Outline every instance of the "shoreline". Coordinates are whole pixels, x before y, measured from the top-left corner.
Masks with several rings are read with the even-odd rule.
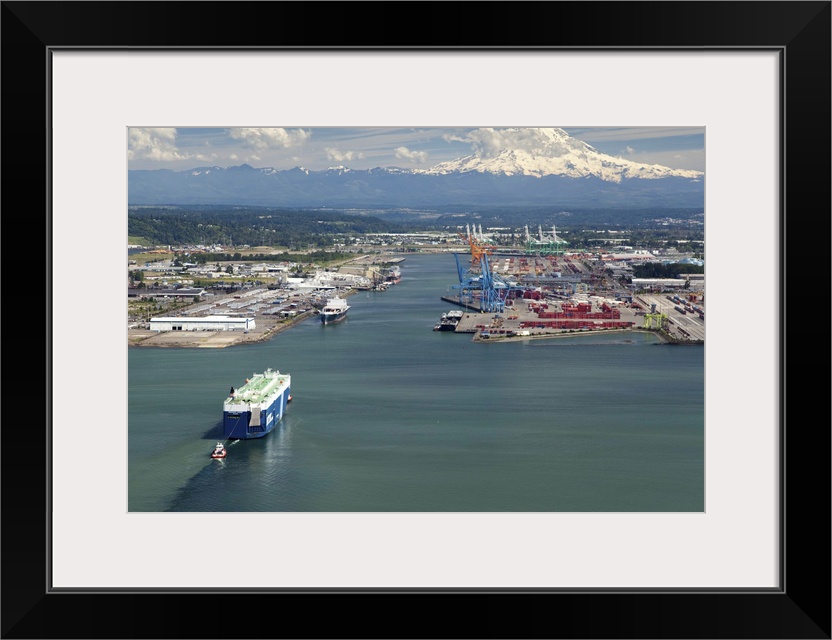
[[[128,330],[128,346],[150,348],[222,348],[267,342],[277,335],[317,315],[313,312],[307,312],[295,318],[269,326],[261,330],[245,334],[239,332],[217,331],[196,331],[184,333],[162,332],[151,332],[147,330],[134,331],[133,336]],[[521,336],[498,336],[483,338],[477,332],[470,341],[480,344],[514,342],[529,340],[540,340],[597,335],[641,333],[649,333],[657,336],[661,344],[690,346],[703,345],[701,342],[686,343],[674,341],[662,332],[637,328],[630,329],[608,329],[573,331],[562,331],[555,333],[540,333]]]
[[[313,312],[306,312],[294,318],[274,323],[264,327],[258,327],[248,333],[237,331],[201,331],[175,332],[159,332],[147,330],[128,330],[128,347],[159,348],[221,348],[266,342],[276,335],[299,324],[317,315]]]
[[[128,347],[159,348],[223,348],[267,342],[276,335],[319,315],[315,309],[300,314],[294,318],[277,320],[260,318],[256,327],[248,333],[237,331],[210,331],[160,332],[143,329],[128,329]],[[346,298],[358,293],[357,289],[340,294]]]
[[[565,331],[561,331],[557,333],[542,333],[519,336],[509,336],[499,335],[487,338],[482,338],[477,332],[472,339],[472,342],[481,343],[490,343],[513,342],[528,340],[553,339],[594,335],[642,333],[649,333],[657,336],[663,344],[686,344],[674,341],[661,332],[657,331],[638,328],[630,329],[608,329]],[[702,343],[686,343],[691,345]]]
[[[277,319],[272,315],[258,317],[256,326],[247,332],[239,331],[152,331],[148,329],[128,329],[128,347],[163,348],[222,348],[267,342],[277,335],[319,314],[317,310],[311,308],[294,317]],[[454,332],[474,334],[469,340],[478,343],[496,343],[566,338],[604,334],[650,333],[657,336],[658,343],[676,346],[689,346],[704,345],[704,340],[682,340],[663,329],[641,326],[600,328],[562,329],[539,327],[527,335],[508,335],[504,333],[490,333],[488,337],[483,337],[480,325],[475,326],[469,322],[462,331]],[[440,300],[473,310],[470,306],[462,304],[447,296],[440,296]],[[353,289],[339,293],[345,298],[355,295],[359,290]],[[501,330],[506,329],[501,320],[491,323]]]

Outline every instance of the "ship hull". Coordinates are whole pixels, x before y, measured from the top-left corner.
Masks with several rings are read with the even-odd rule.
[[[321,320],[323,324],[333,324],[342,321],[346,316],[346,312],[334,314],[321,313]]]
[[[456,331],[458,325],[462,317],[462,313],[455,310],[450,312],[443,314],[434,327],[434,331],[449,331],[451,332]]]
[[[252,411],[242,410],[223,410],[223,434],[226,439],[252,439],[264,437],[276,427],[284,415],[290,392],[290,386],[285,386],[279,394],[264,408],[260,408],[259,415],[255,414],[252,420]]]

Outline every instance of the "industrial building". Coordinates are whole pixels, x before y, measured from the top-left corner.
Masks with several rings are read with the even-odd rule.
[[[128,298],[174,297],[175,298],[195,298],[202,297],[206,293],[204,288],[168,287],[128,287]]]
[[[172,331],[231,331],[240,330],[247,331],[255,328],[255,319],[248,317],[234,317],[222,315],[200,317],[166,317],[150,318],[150,330],[159,332]]]
[[[680,278],[676,279],[654,278],[632,278],[632,285],[635,290],[645,290],[649,288],[667,289],[674,288],[680,288],[685,286],[687,280]]]

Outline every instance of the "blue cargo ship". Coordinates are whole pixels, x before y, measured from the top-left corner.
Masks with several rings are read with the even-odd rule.
[[[223,433],[226,439],[249,439],[263,437],[273,430],[283,416],[290,398],[291,376],[269,368],[263,373],[254,373],[239,390],[232,388],[223,405]]]

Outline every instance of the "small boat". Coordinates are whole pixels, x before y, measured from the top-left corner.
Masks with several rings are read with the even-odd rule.
[[[292,401],[292,398],[291,394],[289,394],[287,399],[287,403]]]
[[[218,442],[215,447],[211,455],[211,458],[216,459],[224,459],[227,455],[227,451],[224,446],[223,442]]]

